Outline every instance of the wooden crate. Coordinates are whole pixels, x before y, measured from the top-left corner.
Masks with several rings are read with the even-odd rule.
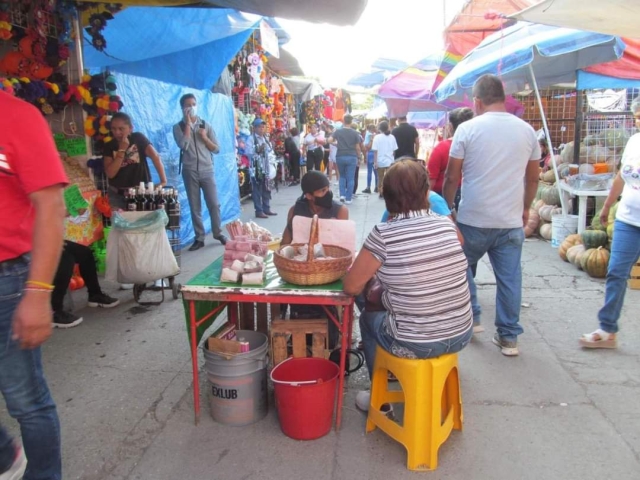
[[[311,357],[321,358],[325,358],[325,351],[328,346],[328,325],[326,319],[314,319],[304,320],[299,319],[295,320],[272,320],[270,327],[271,355],[274,367],[275,366],[289,357],[288,340],[291,339],[293,358],[307,357],[307,335],[311,335],[312,339],[311,352]]]
[[[632,289],[640,290],[640,262],[637,262],[632,269],[629,280],[628,281],[628,287]]]

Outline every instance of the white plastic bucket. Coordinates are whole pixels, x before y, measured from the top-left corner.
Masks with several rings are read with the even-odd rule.
[[[578,221],[578,215],[552,215],[552,233],[551,246],[557,249],[568,235],[577,233]]]

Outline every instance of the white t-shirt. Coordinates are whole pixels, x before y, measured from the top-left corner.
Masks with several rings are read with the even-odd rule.
[[[625,148],[622,159],[620,173],[625,185],[622,194],[622,198],[618,206],[616,213],[616,219],[634,226],[640,227],[640,133],[635,133],[628,142]]]
[[[319,145],[315,143],[316,139],[320,139],[324,140],[324,134],[323,132],[319,132],[314,136],[313,134],[309,133],[304,137],[304,144],[307,149],[308,150],[312,150],[318,148],[323,148],[322,145]]]
[[[377,166],[380,168],[385,168],[390,166],[394,161],[394,152],[398,147],[395,136],[391,134],[386,135],[384,134],[377,134],[374,138],[372,144],[372,151],[377,151]]]
[[[481,228],[517,228],[523,226],[522,219],[524,203],[525,172],[529,161],[540,161],[541,151],[534,129],[528,124],[512,114],[500,112],[487,112],[460,125],[456,130],[450,150],[450,157],[463,159],[461,199],[457,221],[463,224]]]

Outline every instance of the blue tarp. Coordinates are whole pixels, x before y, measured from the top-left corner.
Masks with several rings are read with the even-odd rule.
[[[159,153],[166,171],[168,183],[178,187],[181,206],[181,219],[180,240],[183,247],[193,241],[194,233],[191,221],[190,211],[182,178],[178,173],[179,150],[173,138],[172,128],[174,124],[180,121],[182,115],[178,100],[184,93],[192,93],[196,96],[198,105],[198,115],[211,125],[215,131],[220,148],[220,153],[214,156],[214,166],[218,197],[221,208],[222,224],[227,223],[237,218],[241,213],[236,160],[233,104],[229,97],[208,91],[196,90],[172,84],[115,72],[118,86],[118,92],[124,103],[124,111],[132,117],[134,129],[146,135]],[[206,232],[211,232],[211,223],[206,206],[202,198],[202,212]],[[150,166],[154,183],[158,183],[158,177],[150,161]]]
[[[85,67],[91,69],[110,69],[136,76],[145,77],[199,89],[209,89],[215,84],[224,68],[244,44],[263,17],[227,9],[131,7],[116,14],[103,32],[108,45],[104,52],[99,52],[88,42],[86,33],[83,46]]]
[[[613,89],[640,88],[640,79],[627,79],[593,73],[579,70],[577,74],[577,90],[604,89]]]

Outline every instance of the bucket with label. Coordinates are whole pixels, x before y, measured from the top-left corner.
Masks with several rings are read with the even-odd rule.
[[[239,330],[235,332],[238,339],[249,343],[249,352],[230,355],[208,351],[206,343],[203,349],[207,376],[209,383],[209,391],[208,395],[212,416],[215,421],[226,425],[239,426],[249,425],[258,421],[265,417],[268,411],[267,389],[268,341],[267,336],[259,332]]]
[[[551,247],[558,248],[568,235],[577,233],[578,221],[578,215],[552,215],[552,232]]]

